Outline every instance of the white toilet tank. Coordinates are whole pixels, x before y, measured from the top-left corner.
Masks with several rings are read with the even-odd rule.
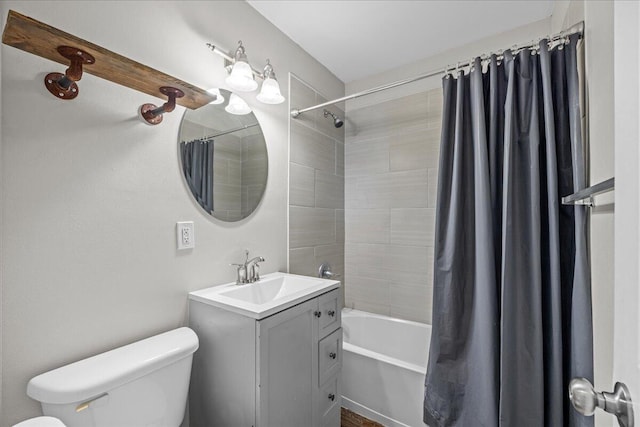
[[[60,419],[67,427],[178,427],[184,418],[193,353],[197,350],[199,343],[196,335],[190,328],[184,327],[158,335],[70,364],[35,377],[28,383],[27,394],[32,398],[41,402],[43,414]]]

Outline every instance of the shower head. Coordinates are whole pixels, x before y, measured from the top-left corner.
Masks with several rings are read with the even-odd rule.
[[[324,116],[326,119],[329,115],[330,116],[333,118],[334,124],[335,127],[338,128],[342,127],[344,123],[343,120],[333,113],[325,109],[324,110]]]

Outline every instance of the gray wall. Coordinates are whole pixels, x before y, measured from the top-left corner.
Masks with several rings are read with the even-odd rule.
[[[344,275],[344,131],[345,127],[335,128],[331,119],[323,116],[323,109],[301,114],[298,118],[290,120],[289,235],[289,269],[291,273],[316,276],[321,263],[329,262],[334,273]],[[303,108],[327,101],[321,93],[292,74],[290,78],[291,108]],[[330,111],[344,119],[344,113],[339,106],[327,107]]]
[[[254,93],[245,97],[260,122],[266,138],[269,157],[269,177],[265,197],[253,216],[236,223],[224,223],[207,217],[190,198],[180,174],[176,143],[183,107],[165,116],[162,124],[151,128],[138,120],[135,113],[140,104],[165,102],[85,73],[80,83],[80,96],[66,103],[53,98],[41,84],[46,72],[65,70],[63,66],[2,44],[2,116],[1,120],[2,242],[1,276],[2,286],[2,406],[0,426],[6,426],[40,413],[39,405],[25,395],[27,381],[36,374],[187,323],[187,292],[234,280],[236,271],[227,264],[242,260],[244,247],[267,258],[262,273],[287,269],[288,102],[273,107],[256,102]],[[345,85],[244,2],[134,1],[48,2],[2,1],[0,7],[3,21],[10,8],[203,88],[224,85],[223,60],[207,50],[206,41],[231,49],[242,39],[252,66],[260,68],[269,56],[277,71],[284,97],[288,97],[286,76],[290,71],[302,76],[327,97],[342,97]],[[190,251],[176,251],[176,221],[195,221],[196,248]]]
[[[345,153],[345,226],[346,306],[405,319],[431,323],[435,211],[442,104],[442,90],[434,89],[429,91],[405,96],[370,106],[350,110]]]

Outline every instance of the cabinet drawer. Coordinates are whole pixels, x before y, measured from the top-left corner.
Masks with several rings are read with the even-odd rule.
[[[318,374],[319,372],[318,384],[322,385],[331,377],[338,374],[340,371],[342,363],[342,328],[340,328],[320,341],[318,347],[318,361],[319,365]]]
[[[320,296],[318,301],[320,314],[319,321],[319,337],[323,337],[337,329],[341,324],[341,306],[340,289],[335,290],[327,293]]]
[[[325,426],[338,427],[340,424],[340,416],[339,416],[341,404],[340,375],[337,375],[328,380],[320,389],[319,400],[318,404],[320,417],[320,425],[324,427]]]

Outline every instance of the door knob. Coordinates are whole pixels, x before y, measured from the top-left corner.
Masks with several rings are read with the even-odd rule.
[[[575,409],[580,413],[587,416],[593,415],[596,409],[600,408],[607,412],[617,416],[620,427],[634,427],[634,417],[631,397],[628,389],[625,384],[617,382],[612,393],[595,391],[592,384],[586,379],[582,378],[575,378],[570,382],[569,389],[569,397]]]

